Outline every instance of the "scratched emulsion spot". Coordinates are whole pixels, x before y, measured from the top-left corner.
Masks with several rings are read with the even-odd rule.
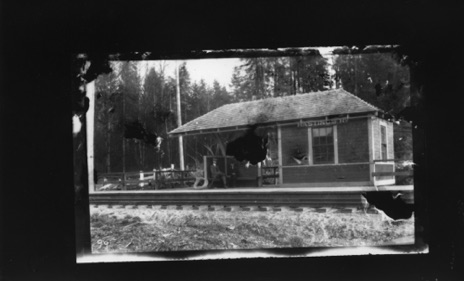
[[[401,197],[401,193],[394,195],[390,192],[376,191],[368,192],[362,193],[362,195],[368,203],[384,213],[388,217],[393,220],[397,220],[408,219],[412,217],[414,210],[413,204],[407,204]]]
[[[107,58],[103,56],[97,57],[95,56],[90,58],[91,62],[84,74],[83,73],[82,77],[88,84],[94,80],[101,74],[108,74],[112,72],[112,69]]]
[[[125,124],[125,126],[124,137],[130,139],[135,139],[143,141],[147,144],[151,145],[155,147],[159,147],[161,143],[162,139],[162,138],[153,133],[151,133],[147,132],[143,125],[137,120]]]
[[[404,120],[408,122],[412,123],[417,126],[421,126],[422,125],[420,121],[421,119],[420,113],[417,109],[417,108],[409,106],[400,111],[397,115],[397,119]]]
[[[236,160],[241,162],[244,161],[250,162],[250,164],[255,165],[260,162],[266,159],[268,138],[267,136],[263,138],[255,134],[255,130],[257,129],[257,125],[250,125],[245,134],[232,141],[227,144],[226,151],[226,155],[234,156]]]
[[[73,136],[75,136],[79,133],[82,128],[82,124],[78,116],[76,115],[75,114],[72,118],[73,126]]]

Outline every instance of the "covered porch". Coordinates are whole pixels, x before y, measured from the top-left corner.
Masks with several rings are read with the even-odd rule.
[[[255,166],[244,166],[245,163],[235,163],[233,168],[240,170],[236,173],[228,163],[234,160],[228,160],[221,164],[222,170],[228,179],[246,178],[252,182],[254,187],[262,187],[268,185],[275,187],[309,187],[313,188],[324,187],[331,188],[389,185],[395,185],[396,176],[404,176],[404,172],[397,172],[395,166],[398,161],[394,156],[393,123],[385,119],[382,110],[341,89],[333,90],[233,104],[227,104],[189,122],[170,132],[169,136],[186,138],[204,134],[218,134],[243,133],[251,125],[257,125],[257,136],[269,139],[268,152],[265,159]],[[210,159],[204,158],[203,167],[205,178],[209,178]],[[248,186],[249,183],[243,184],[237,186]]]

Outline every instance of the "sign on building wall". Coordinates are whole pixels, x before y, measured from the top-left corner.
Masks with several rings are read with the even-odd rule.
[[[304,121],[306,122],[300,121],[297,126],[300,127],[306,127],[323,126],[327,126],[339,124],[346,123],[348,122],[348,118],[339,118],[335,119],[326,120],[310,121]]]

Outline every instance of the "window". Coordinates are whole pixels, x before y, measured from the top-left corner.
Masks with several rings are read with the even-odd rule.
[[[282,141],[281,145],[282,151],[282,164],[285,166],[289,166],[308,165],[308,147],[308,128],[300,128],[288,126],[287,127],[283,126],[281,129],[281,135]]]
[[[382,125],[380,126],[381,132],[381,158],[382,160],[387,159],[387,148],[386,131],[386,127]]]
[[[313,164],[319,164],[334,163],[334,138],[333,127],[323,127],[319,128],[312,128],[312,138],[313,160]]]

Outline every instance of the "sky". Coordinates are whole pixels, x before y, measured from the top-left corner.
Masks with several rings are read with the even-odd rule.
[[[206,83],[207,85],[212,86],[215,79],[228,90],[230,90],[230,84],[234,67],[240,65],[240,58],[222,58],[220,59],[201,59],[177,61],[180,64],[185,61],[187,69],[190,75],[191,82],[199,82],[202,78]],[[163,61],[165,68],[165,72],[168,76],[175,77],[175,73],[176,61],[172,60]],[[331,63],[331,52],[335,47],[317,47],[321,53],[322,56],[329,58],[329,66]],[[155,69],[159,69],[160,65],[160,61],[150,61],[145,64],[150,67],[155,67]],[[147,70],[142,70],[142,75]]]
[[[231,81],[232,76],[234,67],[240,65],[240,59],[236,58],[229,58],[225,59],[212,59],[190,60],[187,61],[187,68],[189,72],[192,81],[199,81],[203,78],[207,84],[212,85],[216,79],[220,84],[224,86],[229,90],[229,85]]]
[[[165,68],[165,72],[167,76],[175,77],[175,72],[176,64],[181,64],[186,61],[186,66],[190,76],[191,82],[199,82],[202,78],[206,84],[212,86],[214,81],[217,80],[221,86],[225,86],[227,90],[230,90],[230,85],[234,67],[240,65],[240,59],[236,58],[225,58],[223,59],[205,59],[183,60],[174,61],[176,60],[154,61],[142,62],[141,76],[144,76],[147,71],[147,67],[153,67],[157,70],[159,70],[162,64]]]

